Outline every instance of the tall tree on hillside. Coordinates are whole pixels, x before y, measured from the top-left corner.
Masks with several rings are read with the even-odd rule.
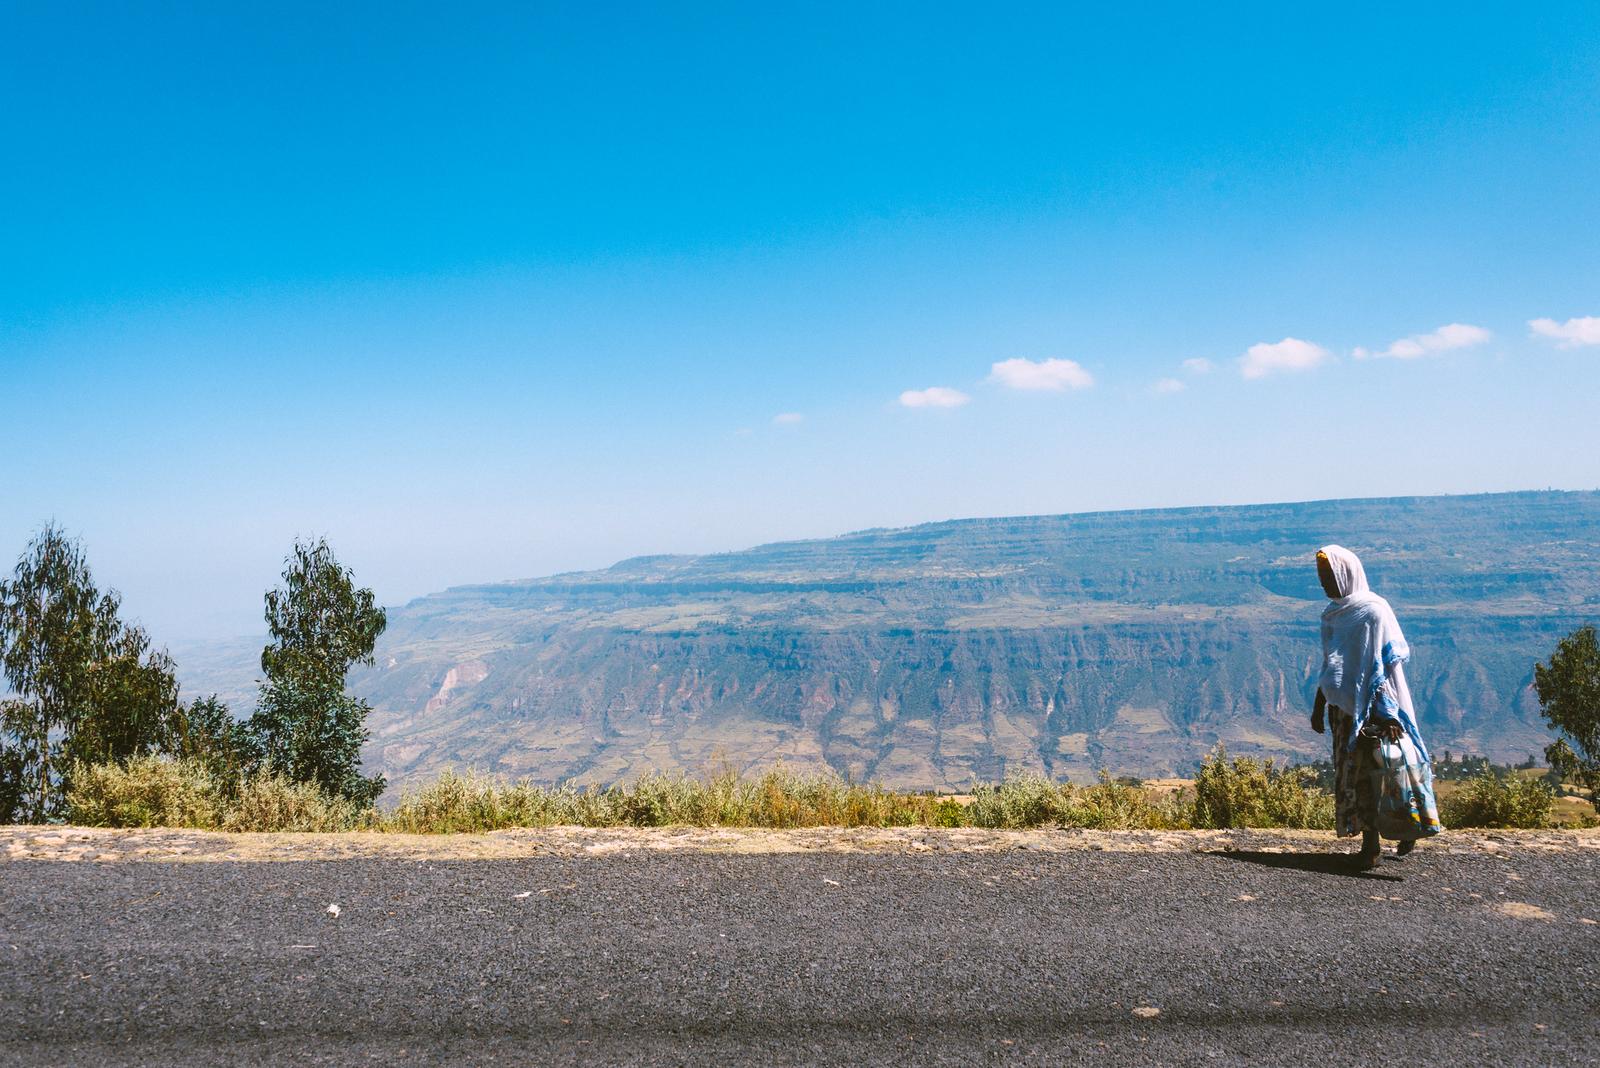
[[[0,581],[0,665],[14,697],[0,704],[0,818],[43,821],[59,815],[73,762],[120,760],[164,746],[180,723],[171,659],[162,651],[152,650],[147,635],[138,627],[125,627],[119,619],[120,597],[115,591],[98,592],[80,544],[51,525],[33,539],[8,580]]]
[[[1600,811],[1600,645],[1595,626],[1585,626],[1562,639],[1548,662],[1535,665],[1535,688],[1547,723],[1562,735],[1546,749],[1546,759],[1565,781],[1575,782],[1588,788],[1595,808]]]
[[[373,799],[384,787],[383,777],[364,778],[360,773],[360,749],[370,735],[365,723],[370,707],[344,692],[346,673],[355,664],[371,665],[374,645],[386,626],[386,616],[370,589],[356,587],[352,572],[340,565],[324,538],[296,544],[286,561],[282,586],[267,593],[265,613],[270,639],[260,659],[266,676],[250,726],[262,760],[274,770],[299,781],[314,782],[325,791],[363,804]]]

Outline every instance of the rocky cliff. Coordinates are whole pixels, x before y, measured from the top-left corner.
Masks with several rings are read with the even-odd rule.
[[[1413,644],[1412,682],[1432,745],[1521,759],[1546,741],[1530,688],[1532,666],[1564,632],[1600,617],[1600,493],[1524,493],[955,521],[703,556],[639,558],[602,571],[447,590],[394,610],[374,667],[352,681],[377,709],[369,762],[401,781],[451,765],[547,779],[615,780],[658,769],[755,768],[780,760],[909,788],[957,788],[1023,769],[1084,779],[1100,768],[1141,776],[1185,772],[1218,740],[1233,750],[1297,758],[1320,755],[1327,743],[1306,728],[1322,599],[1311,560],[1317,545],[1336,540],[1362,553],[1376,589],[1392,600]]]

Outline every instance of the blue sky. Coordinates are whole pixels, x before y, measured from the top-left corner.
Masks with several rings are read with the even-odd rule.
[[[1600,9],[1593,5],[1367,5],[1307,14],[1280,5],[1080,10],[917,5],[675,6],[271,5],[257,14],[208,6],[8,5],[0,22],[0,380],[7,434],[0,460],[0,548],[9,556],[51,518],[84,537],[98,574],[162,640],[259,631],[260,599],[294,536],[323,533],[388,604],[453,584],[600,566],[639,552],[699,551],[960,516],[1600,484]]]

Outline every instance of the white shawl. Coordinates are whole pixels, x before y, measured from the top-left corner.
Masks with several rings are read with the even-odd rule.
[[[1328,703],[1349,713],[1355,721],[1347,747],[1354,749],[1359,731],[1376,706],[1381,718],[1396,720],[1402,725],[1425,762],[1430,760],[1415,722],[1415,712],[1403,669],[1410,650],[1389,602],[1369,590],[1364,569],[1357,555],[1338,545],[1326,545],[1320,552],[1331,567],[1339,595],[1322,613],[1321,629],[1323,661],[1318,685]]]

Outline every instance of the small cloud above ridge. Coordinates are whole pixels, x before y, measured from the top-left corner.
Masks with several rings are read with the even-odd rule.
[[[934,386],[918,390],[908,390],[901,393],[898,399],[901,406],[911,408],[955,408],[967,404],[970,400],[969,395],[950,387]]]
[[[1328,360],[1331,355],[1326,349],[1314,343],[1293,337],[1287,337],[1276,343],[1261,342],[1249,347],[1239,361],[1241,376],[1247,379],[1255,379],[1279,372],[1310,370]]]
[[[1195,375],[1212,373],[1216,365],[1210,359],[1202,357],[1195,358],[1185,359],[1182,363],[1182,368],[1187,372]]]
[[[1174,394],[1185,390],[1188,386],[1181,379],[1166,377],[1156,381],[1153,386],[1154,391],[1160,394]]]
[[[1050,358],[1041,361],[1013,358],[992,364],[989,380],[1016,390],[1057,392],[1090,388],[1094,383],[1094,377],[1078,363],[1070,359]]]
[[[786,412],[775,415],[772,420],[773,424],[779,426],[792,426],[800,424],[805,418],[802,413],[794,412]]]
[[[1430,333],[1413,335],[1393,341],[1385,350],[1374,352],[1358,346],[1352,353],[1357,359],[1377,358],[1413,359],[1482,344],[1490,340],[1493,336],[1487,329],[1469,324],[1452,323],[1440,327]]]

